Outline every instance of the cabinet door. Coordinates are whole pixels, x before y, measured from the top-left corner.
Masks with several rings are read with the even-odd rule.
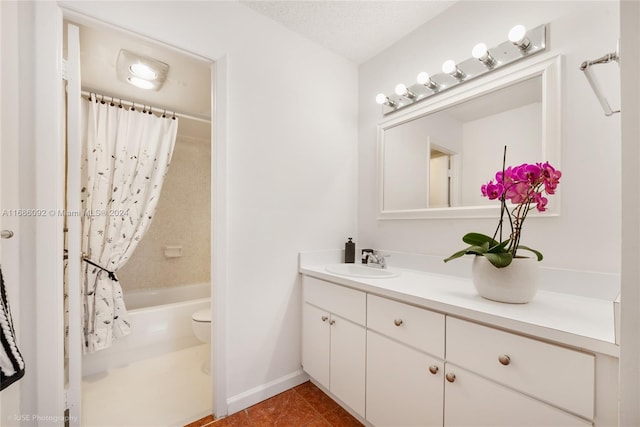
[[[471,425],[476,426],[534,427],[557,426],[569,427],[576,426],[591,426],[591,423],[520,393],[478,376],[454,365],[446,364],[444,425],[467,427]]]
[[[443,387],[444,371],[442,361],[371,331],[367,331],[366,419],[376,427],[427,426],[443,426]]]
[[[363,418],[365,414],[365,365],[366,335],[365,328],[350,322],[336,315],[332,315],[331,322],[330,391]]]
[[[330,388],[330,369],[329,365],[330,359],[330,314],[309,304],[305,303],[303,309],[302,359],[303,368],[308,374],[322,385],[328,389]]]

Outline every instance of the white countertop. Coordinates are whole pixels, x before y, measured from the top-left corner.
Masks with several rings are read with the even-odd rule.
[[[608,300],[549,291],[540,289],[532,302],[525,304],[508,304],[491,301],[478,296],[470,278],[431,273],[417,270],[392,267],[388,269],[401,273],[397,277],[380,279],[360,278],[337,275],[326,271],[325,264],[309,265],[301,264],[300,273],[366,292],[390,298],[447,314],[491,325],[547,340],[590,351],[619,357],[619,348],[615,343],[615,331],[613,302]]]

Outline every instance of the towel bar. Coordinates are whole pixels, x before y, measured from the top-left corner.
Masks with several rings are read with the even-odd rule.
[[[606,98],[603,94],[599,84],[592,72],[590,68],[591,66],[599,64],[605,64],[611,62],[617,62],[619,59],[619,47],[615,52],[607,54],[597,59],[590,61],[585,61],[581,64],[580,69],[585,75],[596,96],[604,111],[606,116],[610,116],[621,111],[619,110],[613,110],[609,104]]]

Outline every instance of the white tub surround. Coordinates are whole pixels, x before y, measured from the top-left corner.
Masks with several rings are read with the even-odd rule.
[[[617,294],[615,275],[545,270],[546,285],[529,304],[505,304],[484,299],[477,294],[468,275],[469,265],[463,262],[447,271],[436,263],[436,258],[395,253],[390,258],[389,269],[399,275],[383,279],[354,277],[330,273],[325,266],[339,261],[340,251],[301,254],[300,271],[303,275],[303,364],[305,371],[369,423],[382,426],[403,413],[408,413],[407,424],[463,425],[481,420],[490,425],[582,425],[617,425],[617,379],[619,348],[615,339],[614,300]],[[548,290],[555,282],[578,281],[587,276],[601,285],[599,290],[587,285],[586,296]],[[346,367],[350,381],[334,382],[334,376],[324,377],[322,372],[333,372]],[[311,357],[324,341],[329,345],[329,359]],[[395,402],[393,394],[418,395],[413,405],[405,401]],[[332,298],[335,293],[348,293],[354,304],[338,304],[346,298]],[[437,273],[397,266],[437,266]],[[361,341],[364,346],[341,352],[342,346],[357,346]],[[569,283],[564,289],[577,289],[580,283]],[[427,418],[434,414],[444,414],[444,420]],[[595,297],[594,293],[614,296],[610,298]]]
[[[125,304],[128,310],[132,310],[157,306],[201,299],[210,298],[211,293],[209,282],[195,283],[164,288],[146,288],[123,292]]]
[[[90,354],[84,355],[82,363],[82,373],[83,377],[126,365],[144,359],[158,356],[178,350],[201,344],[194,334],[191,323],[193,313],[199,310],[210,309],[212,303],[208,297],[194,300],[130,310],[131,334],[117,341],[109,348]]]

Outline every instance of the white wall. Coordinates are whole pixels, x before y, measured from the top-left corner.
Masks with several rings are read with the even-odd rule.
[[[507,165],[519,165],[523,163],[543,162],[547,159],[540,158],[540,143],[542,139],[541,118],[541,103],[533,103],[510,110],[464,123],[462,127],[463,140],[462,171],[462,206],[473,206],[496,203],[481,196],[480,187],[494,177],[496,172],[502,169],[502,159],[503,147],[507,145]]]
[[[563,173],[560,189],[562,196],[560,217],[528,218],[523,238],[527,245],[540,249],[545,255],[545,266],[611,272],[620,272],[620,205],[621,195],[620,172],[620,115],[606,118],[578,67],[582,61],[596,58],[615,50],[619,34],[619,6],[617,2],[561,2],[461,1],[440,15],[360,67],[359,168],[359,243],[367,247],[446,256],[462,247],[461,236],[469,231],[490,232],[495,228],[497,219],[439,220],[376,220],[375,158],[376,124],[383,118],[380,107],[373,101],[377,92],[389,93],[398,82],[411,83],[420,70],[437,73],[443,61],[449,58],[460,61],[471,57],[471,48],[480,40],[493,47],[506,40],[509,29],[519,23],[531,28],[544,23],[549,23],[549,49],[564,55],[563,65],[561,169]],[[619,92],[616,84],[608,84],[601,76],[618,71],[613,64],[596,69],[607,95]],[[610,96],[613,105],[619,105],[619,96]]]
[[[151,7],[149,2],[63,2],[65,7],[213,59],[225,57],[227,66],[227,100],[226,122],[218,125],[227,128],[227,232],[229,244],[223,249],[228,260],[226,298],[227,396],[237,407],[259,396],[263,388],[295,375],[300,368],[300,285],[297,270],[297,254],[300,249],[320,249],[341,247],[346,237],[356,233],[357,95],[357,67],[235,2],[154,2]]]

